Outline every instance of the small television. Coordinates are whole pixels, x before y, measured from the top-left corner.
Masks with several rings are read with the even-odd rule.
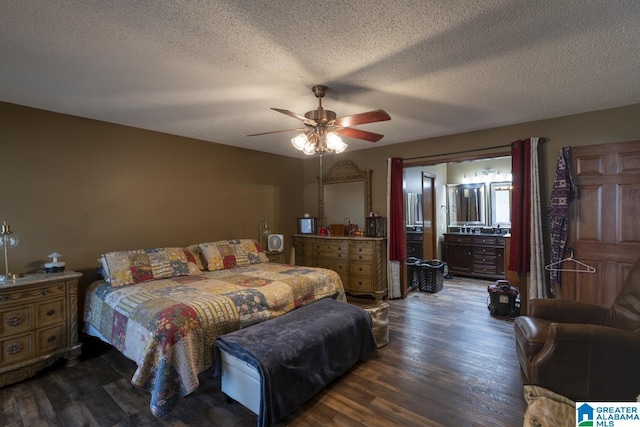
[[[298,219],[298,234],[317,234],[317,218],[313,217],[302,217]]]

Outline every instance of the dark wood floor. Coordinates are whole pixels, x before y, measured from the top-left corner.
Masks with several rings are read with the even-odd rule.
[[[446,280],[440,293],[411,292],[406,300],[390,300],[390,343],[378,351],[377,358],[356,366],[279,424],[279,426],[497,426],[521,426],[526,405],[522,393],[522,376],[516,359],[512,323],[504,318],[492,317],[487,310],[487,285],[490,281]],[[135,365],[110,347],[87,338],[81,364],[73,368],[53,366],[32,379],[0,389],[2,408],[0,422],[2,426],[237,426],[255,426],[257,417],[237,403],[226,403],[218,379],[202,374],[200,389],[185,398],[166,418],[158,419],[150,414],[148,393],[129,385]]]

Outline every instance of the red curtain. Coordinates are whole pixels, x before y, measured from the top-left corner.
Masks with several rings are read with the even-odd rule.
[[[405,229],[404,218],[403,170],[403,160],[400,158],[391,158],[389,168],[389,214],[388,225],[389,250],[388,259],[394,261],[404,261],[406,258],[406,254],[404,238]]]
[[[512,165],[512,212],[511,235],[511,244],[508,269],[520,273],[528,272],[530,263],[530,193],[531,175],[530,171],[531,141],[529,139],[522,141],[519,140],[512,143],[511,153]]]

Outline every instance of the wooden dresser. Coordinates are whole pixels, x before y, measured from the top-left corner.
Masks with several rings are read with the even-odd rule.
[[[336,271],[341,277],[345,291],[352,295],[372,295],[378,302],[387,295],[386,264],[386,238],[360,237],[329,237],[313,235],[302,235],[298,234],[293,236],[294,241],[296,265],[326,268]]]
[[[444,235],[444,253],[443,260],[448,263],[449,273],[455,275],[459,275],[490,279],[504,279],[504,236],[500,235],[466,234],[451,233]]]
[[[26,277],[0,283],[0,387],[17,382],[32,376],[38,371],[52,364],[61,357],[67,358],[67,366],[74,366],[78,364],[82,345],[78,340],[78,280],[83,274],[75,272],[65,272],[49,274],[36,274]]]

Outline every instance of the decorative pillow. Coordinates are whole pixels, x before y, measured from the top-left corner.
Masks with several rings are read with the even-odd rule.
[[[235,240],[226,240],[213,242],[203,243],[199,245],[208,270],[211,271],[247,266],[268,261],[268,257],[264,254],[260,245],[257,241],[250,239],[239,239]]]
[[[126,251],[110,252],[103,255],[103,265],[108,278],[107,280],[111,285],[116,287],[176,276],[195,275],[203,274],[197,264],[197,256],[191,251],[184,248],[157,248],[155,249],[142,249]]]
[[[202,258],[203,257],[202,252],[199,245],[198,244],[194,244],[187,247],[187,249],[191,251],[196,257],[196,263],[198,267],[201,271],[206,269],[204,266]]]

